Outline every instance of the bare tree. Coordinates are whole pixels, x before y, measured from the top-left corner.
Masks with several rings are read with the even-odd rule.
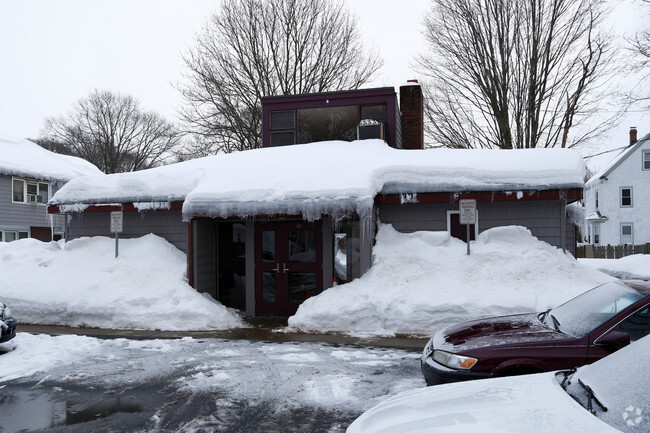
[[[588,129],[582,128],[580,134],[573,133],[578,125],[595,113],[604,95],[602,87],[609,72],[610,59],[608,41],[598,30],[604,15],[604,0],[433,0],[432,8],[425,20],[425,34],[430,52],[418,59],[420,70],[428,77],[425,83],[428,97],[426,109],[427,133],[435,145],[462,148],[497,148],[572,147],[600,133],[611,124],[607,121],[598,122]]]
[[[138,103],[133,97],[105,91],[94,90],[88,97],[78,100],[69,114],[55,118],[46,119],[45,139],[63,144],[69,154],[80,157],[95,164],[98,168],[106,173],[112,173],[141,170],[161,164],[168,158],[179,141],[179,134],[175,127],[156,113],[141,110]]]
[[[639,105],[645,109],[649,108],[650,97],[650,93],[644,90],[638,90],[647,88],[648,78],[648,68],[650,68],[650,30],[644,29],[636,33],[631,43],[631,49],[635,60],[631,65],[632,73],[640,75],[639,83],[632,91],[629,96],[629,101],[633,104]],[[639,0],[640,4],[645,4],[648,11],[650,11],[650,0]]]
[[[260,99],[264,96],[282,95],[354,89],[367,82],[383,63],[376,55],[365,51],[358,32],[356,21],[345,9],[340,0],[223,0],[220,11],[210,18],[203,32],[197,37],[195,46],[183,57],[189,72],[186,76],[187,83],[178,87],[186,102],[181,115],[205,152],[230,152],[261,147],[261,110]]]

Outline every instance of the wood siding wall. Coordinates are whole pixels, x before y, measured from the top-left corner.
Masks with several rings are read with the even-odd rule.
[[[477,203],[479,233],[492,228],[500,226],[517,225],[527,227],[535,237],[552,245],[562,248],[563,237],[567,240],[566,244],[567,250],[575,254],[572,247],[574,238],[570,236],[569,227],[573,225],[566,221],[564,228],[560,216],[564,217],[562,203],[558,201],[524,201],[518,202]],[[398,231],[407,233],[421,230],[438,231],[447,231],[447,211],[458,211],[458,204],[406,204],[404,205],[378,205],[379,222],[384,223],[389,223]],[[563,229],[567,231],[562,235]]]
[[[29,230],[33,227],[38,227],[51,228],[50,216],[47,213],[47,206],[42,204],[26,203],[13,203],[12,196],[12,181],[13,177],[8,175],[0,175],[0,228],[4,229],[23,230]],[[64,220],[62,216],[54,215],[53,221],[53,225],[63,230]],[[57,185],[51,183],[51,196],[58,190]],[[21,177],[20,179],[26,179]]]
[[[120,234],[120,238],[136,238],[152,233],[165,239],[184,252],[188,253],[188,223],[182,221],[181,211],[167,210],[156,210],[158,211],[124,212],[124,220],[123,224],[124,232]],[[103,236],[114,237],[114,234],[110,233],[110,212],[89,212],[85,213],[70,213],[69,232],[69,240],[85,236]]]
[[[216,234],[216,223],[212,220],[195,220],[193,229],[194,233],[193,239],[195,251],[194,256],[195,275],[194,286],[197,291],[210,294],[213,298],[217,299],[217,282],[216,265],[217,261]]]

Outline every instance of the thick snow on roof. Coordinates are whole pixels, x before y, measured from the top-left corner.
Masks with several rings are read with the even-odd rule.
[[[375,196],[379,193],[457,192],[468,191],[516,191],[564,188],[582,188],[585,169],[581,158],[575,151],[560,149],[542,149],[507,151],[499,150],[452,150],[448,149],[406,150],[392,149],[379,139],[350,142],[334,141],[254,150],[225,155],[220,155],[139,172],[82,179],[68,184],[54,196],[52,203],[61,205],[175,200],[185,199],[183,211],[186,218],[194,216],[247,216],[257,214],[289,214],[302,213],[308,219],[319,218],[321,214],[333,214],[353,210],[364,216],[370,211]]]
[[[650,134],[648,134],[633,144],[626,147],[622,150],[603,168],[599,172],[594,175],[587,181],[587,185],[590,185],[601,180],[602,177],[606,177],[624,161],[630,155],[636,151],[639,147],[643,146],[646,141],[650,140]]]
[[[104,174],[94,165],[80,158],[55,153],[47,150],[28,140],[5,137],[0,135],[0,174],[20,176],[42,180],[65,182],[81,176],[102,175]]]

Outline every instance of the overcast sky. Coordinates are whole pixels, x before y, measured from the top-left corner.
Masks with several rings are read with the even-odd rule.
[[[173,84],[183,80],[184,66],[180,56],[192,45],[195,34],[200,31],[210,13],[218,8],[219,0],[0,0],[0,135],[37,138],[47,117],[66,114],[74,103],[94,89],[110,90],[132,95],[138,99],[144,108],[156,111],[173,121],[181,99]],[[416,54],[423,51],[422,19],[429,6],[429,0],[345,0],[348,7],[359,19],[359,25],[367,45],[376,48],[386,65],[371,86],[398,86],[410,78],[420,78],[410,67]],[[621,28],[638,27],[642,16],[632,6],[633,0],[620,0],[616,9],[617,21]],[[633,112],[612,135],[624,138],[630,126],[637,126],[641,137],[650,131],[650,118]]]

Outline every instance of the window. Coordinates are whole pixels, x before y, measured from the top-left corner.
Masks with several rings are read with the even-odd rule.
[[[633,226],[632,224],[624,223],[625,224],[621,224],[620,239],[620,243],[623,244],[633,244]]]
[[[361,106],[361,120],[365,120],[367,119],[374,120],[379,122],[386,123],[387,114],[386,113],[386,105],[371,105],[367,106]]]
[[[20,239],[24,239],[29,237],[29,233],[27,231],[13,230],[0,230],[0,242],[9,242],[14,241]]]
[[[643,170],[650,170],[650,150],[644,150],[642,155],[643,163]]]
[[[630,187],[622,187],[620,190],[620,206],[623,207],[632,207],[632,188]]]
[[[289,145],[295,144],[295,115],[293,110],[287,110],[285,111],[274,111],[270,112],[270,144],[272,147]]]
[[[324,107],[316,108],[307,108],[298,110],[298,142],[302,144],[323,141],[337,140],[352,141],[356,139],[356,128],[358,121],[358,109],[356,105],[349,106]]]
[[[21,179],[13,179],[12,187],[13,186],[12,196],[13,202],[30,203],[39,203],[44,204],[48,202],[50,197],[49,190],[49,183],[43,182],[29,181]]]
[[[617,330],[621,332],[624,332],[630,335],[630,340],[635,341],[649,334],[650,334],[650,307],[646,307],[631,315],[619,324]]]
[[[598,210],[599,206],[599,195],[598,191],[595,191],[595,209]]]
[[[593,227],[593,243],[596,245],[600,244],[600,225],[598,224],[594,224]]]

